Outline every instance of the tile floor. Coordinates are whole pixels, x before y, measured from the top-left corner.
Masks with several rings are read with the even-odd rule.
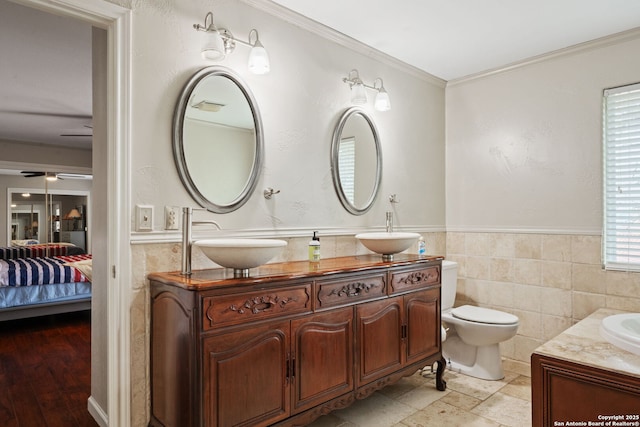
[[[444,377],[448,387],[445,392],[436,391],[434,377],[429,373],[423,375],[419,372],[377,392],[366,399],[357,401],[349,407],[319,418],[308,427],[413,427],[446,426],[450,427],[463,426],[531,426],[531,384],[528,365],[505,363],[505,378],[500,381],[484,381],[446,370]]]

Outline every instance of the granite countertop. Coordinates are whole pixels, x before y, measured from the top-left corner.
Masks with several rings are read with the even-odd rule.
[[[640,356],[619,348],[610,343],[600,335],[600,325],[603,319],[610,315],[625,313],[624,311],[608,309],[600,309],[536,349],[535,353],[584,365],[616,372],[640,378]]]

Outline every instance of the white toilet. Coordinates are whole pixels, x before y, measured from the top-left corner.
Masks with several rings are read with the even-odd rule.
[[[517,316],[500,311],[468,305],[453,308],[456,294],[458,264],[451,261],[443,260],[442,265],[441,282],[442,324],[447,331],[443,343],[443,355],[450,369],[471,376],[488,380],[498,380],[504,378],[499,343],[508,340],[516,335],[519,324],[519,320]]]

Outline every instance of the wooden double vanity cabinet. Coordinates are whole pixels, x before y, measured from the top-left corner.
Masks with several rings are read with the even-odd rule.
[[[181,427],[198,426],[303,426],[322,415],[346,406],[423,367],[438,362],[436,388],[445,390],[443,378],[444,362],[441,353],[440,290],[441,258],[400,254],[392,261],[383,261],[379,255],[325,259],[318,263],[300,262],[269,264],[254,270],[249,278],[233,278],[230,270],[219,269],[198,271],[188,278],[172,273],[151,273],[151,426]]]

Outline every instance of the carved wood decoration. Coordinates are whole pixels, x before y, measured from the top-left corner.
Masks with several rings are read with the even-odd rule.
[[[431,271],[419,271],[410,274],[403,278],[399,280],[399,283],[406,284],[417,284],[422,282],[426,282],[438,276]]]
[[[358,296],[364,293],[368,293],[370,290],[380,286],[380,285],[376,283],[354,282],[346,285],[339,289],[335,289],[331,291],[329,295],[336,295],[339,297],[345,296],[350,297]]]
[[[270,264],[268,268],[277,271],[286,270],[290,276],[279,275],[232,279],[214,271],[221,278],[204,281],[197,271],[190,279],[158,273],[150,275],[151,294],[151,427],[186,426],[219,427],[223,426],[288,427],[308,425],[319,416],[344,407],[433,363],[438,363],[436,388],[444,391],[443,370],[440,337],[440,260],[400,254],[393,262],[383,263],[377,257],[324,259],[311,271],[308,263]]]
[[[283,309],[286,304],[292,301],[297,301],[297,298],[266,295],[267,296],[255,297],[247,300],[240,306],[233,304],[228,307],[227,311],[237,312],[239,314],[244,314],[248,309],[251,314],[258,314],[272,309],[276,305]]]

